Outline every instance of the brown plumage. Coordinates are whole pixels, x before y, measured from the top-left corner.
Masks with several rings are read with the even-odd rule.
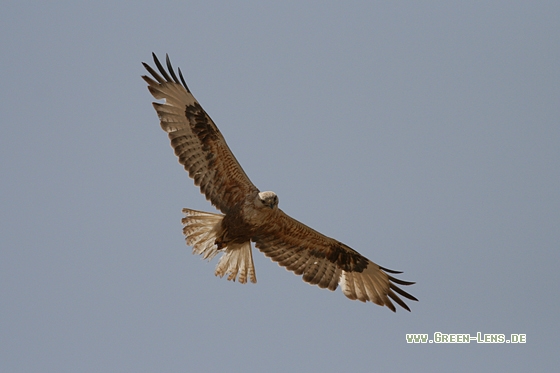
[[[389,275],[400,273],[379,266],[346,245],[322,234],[290,217],[278,208],[278,198],[274,192],[262,192],[250,181],[231,151],[219,130],[188,89],[180,70],[178,79],[167,56],[167,72],[153,53],[154,62],[159,73],[145,63],[142,63],[152,77],[143,76],[150,92],[156,99],[164,99],[166,103],[153,103],[163,130],[167,132],[179,161],[209,201],[224,214],[216,214],[184,209],[183,230],[187,244],[193,247],[193,253],[202,255],[204,259],[211,259],[219,253],[223,253],[216,268],[215,274],[221,277],[228,273],[228,280],[243,282],[256,282],[251,246],[251,240],[258,249],[275,262],[298,275],[302,275],[303,281],[334,291],[340,283],[343,292],[348,298],[372,302],[395,311],[394,301],[406,310],[411,310],[398,296],[417,301],[415,297],[400,289],[397,285],[411,285],[415,283],[399,280]]]

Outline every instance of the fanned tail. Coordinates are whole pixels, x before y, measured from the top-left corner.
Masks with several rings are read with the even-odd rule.
[[[256,283],[257,282],[254,268],[251,245],[249,241],[242,244],[231,244],[227,247],[224,255],[220,259],[216,268],[215,275],[222,277],[227,273],[230,273],[226,280],[235,281],[237,275],[239,274],[239,283],[247,283],[247,276],[249,276],[251,282]]]
[[[186,244],[193,247],[193,254],[202,255],[203,258],[210,260],[216,256],[220,250],[225,252],[219,261],[215,271],[215,275],[222,277],[229,272],[228,281],[235,281],[239,274],[239,283],[246,283],[248,276],[252,283],[256,283],[256,278],[250,242],[239,244],[231,243],[223,249],[219,250],[216,244],[216,240],[222,233],[221,223],[225,215],[204,212],[185,208],[182,210],[185,216],[182,220],[183,226],[183,232],[186,238]]]
[[[186,244],[193,247],[193,254],[202,255],[204,259],[212,260],[218,253],[218,249],[214,242],[221,232],[221,222],[224,216],[220,214],[216,214],[193,210],[184,208],[182,211],[186,216],[182,219],[183,229],[183,234],[186,236]]]

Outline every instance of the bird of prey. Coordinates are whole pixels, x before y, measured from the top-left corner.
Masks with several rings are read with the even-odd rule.
[[[272,191],[260,191],[250,180],[234,156],[216,125],[191,93],[179,68],[179,80],[173,69],[168,56],[166,60],[167,71],[153,53],[154,62],[158,72],[147,64],[142,63],[151,76],[141,76],[148,84],[148,91],[158,100],[164,100],[164,103],[153,102],[163,130],[167,132],[176,156],[196,185],[206,197],[223,215],[184,208],[182,222],[187,245],[193,246],[193,254],[200,254],[205,259],[211,259],[219,253],[223,253],[215,270],[215,275],[243,283],[250,281],[256,284],[256,278],[252,254],[251,241],[265,255],[309,283],[333,291],[340,285],[343,293],[352,300],[369,301],[381,306],[386,306],[395,312],[393,301],[410,312],[410,309],[398,295],[416,302],[416,298],[397,286],[415,284],[390,275],[401,273],[379,266],[348,246],[309,227],[291,217],[278,208],[279,197]]]

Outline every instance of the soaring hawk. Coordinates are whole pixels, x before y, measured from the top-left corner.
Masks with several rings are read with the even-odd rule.
[[[411,311],[399,296],[416,301],[414,297],[396,285],[411,285],[415,283],[397,279],[390,274],[402,273],[379,266],[345,244],[324,235],[292,218],[279,209],[277,195],[270,191],[261,192],[250,180],[232,153],[218,128],[191,93],[179,69],[179,81],[167,56],[167,71],[153,53],[154,62],[159,73],[147,64],[142,63],[151,76],[143,76],[150,92],[157,100],[164,99],[164,103],[153,103],[163,130],[167,132],[176,156],[204,195],[222,214],[203,212],[185,208],[182,222],[187,244],[193,247],[193,252],[209,260],[219,253],[223,253],[216,267],[215,274],[221,277],[227,274],[227,279],[244,283],[248,280],[256,284],[256,278],[252,255],[251,242],[264,254],[288,270],[302,276],[303,280],[311,284],[334,291],[340,283],[343,294],[352,300],[369,301],[396,311],[392,300],[405,309]]]

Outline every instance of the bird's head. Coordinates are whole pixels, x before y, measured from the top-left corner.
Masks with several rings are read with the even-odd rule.
[[[264,191],[266,192],[262,192],[258,193],[257,200],[257,205],[259,205],[262,207],[267,207],[271,209],[273,209],[277,208],[279,200],[277,196],[274,192],[270,191]]]

